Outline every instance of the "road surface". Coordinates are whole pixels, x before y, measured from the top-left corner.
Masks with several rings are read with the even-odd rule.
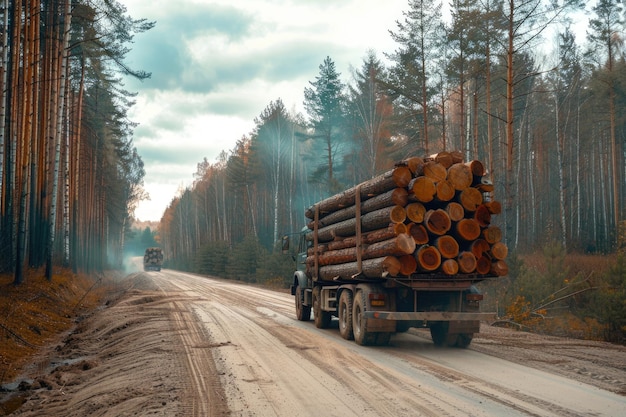
[[[89,318],[52,353],[49,366],[37,370],[47,376],[34,377],[35,384],[16,415],[76,416],[80,415],[281,416],[433,416],[626,416],[626,348],[593,342],[575,342],[554,338],[534,344],[534,353],[525,358],[516,348],[516,336],[528,354],[528,334],[499,329],[476,338],[469,349],[436,348],[424,330],[394,335],[388,347],[364,347],[340,337],[335,318],[330,329],[317,329],[312,322],[296,321],[293,297],[289,293],[167,270],[132,274],[120,288],[120,297],[106,309]]]

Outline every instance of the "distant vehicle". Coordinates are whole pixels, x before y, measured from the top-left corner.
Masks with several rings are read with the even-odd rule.
[[[143,260],[144,271],[160,271],[162,266],[163,260],[163,253],[161,248],[157,247],[151,247],[146,249]]]

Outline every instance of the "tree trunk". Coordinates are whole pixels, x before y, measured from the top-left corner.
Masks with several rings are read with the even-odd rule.
[[[369,278],[378,278],[390,276],[398,276],[402,266],[398,258],[391,256],[365,260],[362,263],[362,269],[359,270],[357,262],[351,262],[342,264],[325,266],[320,268],[319,273],[319,279],[330,281],[337,279],[349,280],[359,275]]]
[[[391,223],[403,223],[406,218],[406,212],[404,208],[400,206],[388,207],[371,212],[361,216],[361,227],[364,232],[385,228]],[[352,236],[356,234],[356,219],[352,218],[344,221],[321,228],[317,232],[318,242],[328,242],[337,238]],[[314,232],[310,232],[307,236],[308,240],[312,241]]]
[[[404,188],[395,188],[365,201],[361,204],[361,215],[387,207],[394,206],[406,206],[408,201],[408,191]],[[337,223],[355,217],[356,213],[356,206],[354,205],[330,213],[324,217],[320,218],[318,222],[318,227],[322,227]],[[310,221],[307,225],[312,230],[314,226],[314,221]]]
[[[362,250],[362,259],[368,259],[379,258],[389,256],[400,256],[412,254],[415,249],[415,242],[411,237],[405,234],[402,234],[391,239],[384,241],[358,247],[352,247],[343,249],[327,251],[317,256],[317,261],[319,266],[333,265],[357,261],[357,251]],[[313,266],[315,260],[315,256],[306,257],[309,268]]]
[[[370,180],[364,182],[341,193],[332,196],[326,199],[321,201],[314,206],[308,208],[305,212],[305,216],[310,219],[313,219],[315,215],[315,206],[317,206],[321,217],[328,213],[336,211],[355,204],[357,191],[360,190],[360,199],[364,201],[374,196],[379,195],[398,187],[403,188],[408,185],[412,177],[411,172],[407,166],[398,166],[393,169]]]

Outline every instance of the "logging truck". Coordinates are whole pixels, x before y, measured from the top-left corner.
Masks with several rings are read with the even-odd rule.
[[[500,206],[491,195],[492,188],[479,161],[465,163],[455,154],[441,153],[425,158],[414,157],[395,164],[395,168],[379,176],[319,202],[305,210],[308,224],[299,234],[291,292],[295,297],[296,318],[301,321],[311,320],[311,311],[317,328],[328,328],[333,317],[337,317],[340,335],[361,345],[387,345],[393,334],[406,331],[412,327],[428,327],[434,344],[441,346],[468,347],[481,322],[494,320],[497,313],[481,312],[480,306],[483,296],[475,287],[477,282],[506,275],[508,270],[504,260],[507,250],[502,241],[499,229],[491,224],[491,215],[499,213]],[[289,247],[289,237],[284,237],[283,250]]]
[[[143,261],[143,265],[144,271],[160,271],[162,266],[163,260],[163,253],[161,248],[157,247],[150,247],[145,250]]]

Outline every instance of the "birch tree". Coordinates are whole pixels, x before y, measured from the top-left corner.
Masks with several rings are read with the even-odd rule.
[[[619,185],[624,183],[620,180],[622,176],[618,162],[623,159],[623,154],[617,143],[618,139],[616,135],[616,83],[617,75],[614,69],[618,58],[624,59],[623,40],[619,34],[624,30],[623,3],[619,0],[599,0],[592,10],[596,17],[589,19],[588,39],[593,49],[590,53],[597,56],[598,64],[605,70],[597,72],[600,81],[606,86],[610,142],[612,191],[613,213],[611,230],[616,230],[622,216],[621,197],[623,190]]]

